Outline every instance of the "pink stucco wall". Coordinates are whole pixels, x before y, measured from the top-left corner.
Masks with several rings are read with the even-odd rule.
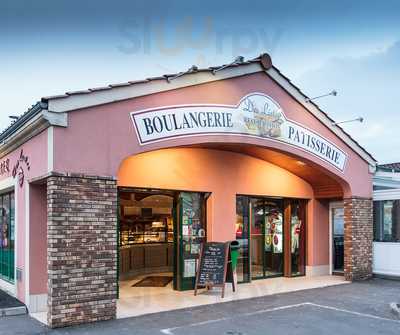
[[[55,167],[56,171],[73,172],[85,172],[97,175],[116,175],[121,161],[130,155],[162,148],[203,143],[247,143],[280,150],[301,158],[324,169],[326,173],[334,176],[342,186],[346,196],[354,195],[371,197],[372,191],[372,176],[368,170],[368,164],[355,153],[340,139],[310,113],[306,110],[264,73],[257,73],[251,75],[179,89],[150,95],[128,100],[75,111],[69,113],[68,128],[55,128]],[[281,105],[286,117],[312,129],[338,146],[347,153],[349,157],[345,171],[342,173],[323,161],[310,154],[293,147],[267,139],[263,139],[226,135],[200,136],[175,139],[151,144],[144,146],[139,145],[129,114],[133,111],[163,106],[185,104],[221,104],[236,105],[242,97],[251,92],[261,92],[270,96]]]
[[[46,184],[41,184],[37,185],[30,185],[30,189],[29,193],[30,197],[30,223],[30,236],[29,253],[31,274],[29,286],[30,288],[30,294],[42,294],[47,293],[47,191]]]
[[[321,200],[313,199],[308,203],[307,232],[307,265],[329,265],[329,200]]]
[[[26,234],[28,221],[27,220],[28,215],[26,212],[27,207],[26,202],[26,190],[29,179],[43,175],[47,173],[47,130],[46,130],[28,141],[12,152],[0,159],[1,162],[9,158],[10,162],[10,172],[0,176],[0,181],[12,177],[12,168],[17,161],[22,149],[25,156],[29,158],[30,169],[29,171],[24,163],[21,164],[25,173],[25,183],[21,188],[15,180],[16,217],[16,251],[16,266],[22,270],[22,277],[21,281],[17,281],[17,296],[21,301],[25,302],[25,288],[27,275],[26,271],[26,265],[27,263],[25,258],[27,238]],[[37,209],[34,205],[29,211],[34,211]],[[33,281],[35,280],[35,276],[31,276]]]

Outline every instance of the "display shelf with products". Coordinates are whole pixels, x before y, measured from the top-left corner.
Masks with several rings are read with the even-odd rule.
[[[127,219],[121,219],[121,226],[120,230],[121,246],[136,244],[151,243],[160,243],[173,242],[173,221],[171,217],[166,215],[160,216],[159,215],[152,218],[148,218],[144,219],[140,217],[134,217]]]

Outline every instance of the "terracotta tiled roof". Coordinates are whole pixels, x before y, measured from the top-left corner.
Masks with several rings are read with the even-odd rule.
[[[70,91],[63,94],[43,97],[41,101],[45,102],[52,99],[66,98],[70,96],[76,95],[89,94],[96,91],[112,90],[114,88],[132,86],[136,84],[149,82],[159,80],[166,80],[177,75],[183,74],[185,72],[178,72],[180,73],[169,74],[165,74],[161,76],[151,77],[141,80],[130,81],[122,83],[112,84],[103,87],[93,88],[89,88],[85,90],[74,91]],[[206,68],[197,68],[195,73],[204,72],[211,72],[221,67],[225,67],[230,68],[253,63],[261,63],[263,54],[259,57],[245,61],[239,64],[224,64],[220,66],[214,66]]]
[[[382,169],[389,170],[400,171],[400,162],[395,162],[393,163],[389,163],[377,165],[379,166],[377,167]]]

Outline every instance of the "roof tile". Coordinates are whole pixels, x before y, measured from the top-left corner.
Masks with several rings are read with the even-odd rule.
[[[115,88],[122,87],[131,86],[131,83],[127,82],[124,83],[112,84],[109,85],[110,88]]]
[[[106,90],[110,90],[112,88],[109,86],[104,86],[106,87],[89,88],[90,91],[94,92]]]

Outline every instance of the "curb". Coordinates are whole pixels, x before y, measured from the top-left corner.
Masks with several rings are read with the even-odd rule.
[[[27,308],[24,306],[19,306],[19,307],[1,308],[0,309],[0,317],[13,316],[22,315],[27,314]]]

